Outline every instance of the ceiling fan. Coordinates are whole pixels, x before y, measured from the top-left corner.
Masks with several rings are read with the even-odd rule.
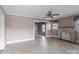
[[[49,10],[45,16],[44,18],[53,18],[55,16],[59,16],[60,14],[53,13],[53,12]]]

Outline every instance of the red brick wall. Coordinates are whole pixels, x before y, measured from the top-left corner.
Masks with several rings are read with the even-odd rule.
[[[61,19],[59,21],[59,27],[74,27],[74,19],[73,18],[75,17],[69,17]]]

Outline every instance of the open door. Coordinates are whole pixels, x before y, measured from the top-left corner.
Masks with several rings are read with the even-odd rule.
[[[4,35],[5,37],[4,32],[4,15],[0,15],[0,50],[3,50],[5,47],[5,38]]]

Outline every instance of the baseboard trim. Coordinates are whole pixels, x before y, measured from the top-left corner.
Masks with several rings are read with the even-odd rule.
[[[5,43],[8,44],[12,44],[22,42],[27,41],[36,40],[34,39],[21,39],[23,40],[12,41]]]

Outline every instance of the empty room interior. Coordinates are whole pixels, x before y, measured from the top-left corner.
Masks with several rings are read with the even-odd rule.
[[[79,5],[0,5],[0,54],[79,54]]]

